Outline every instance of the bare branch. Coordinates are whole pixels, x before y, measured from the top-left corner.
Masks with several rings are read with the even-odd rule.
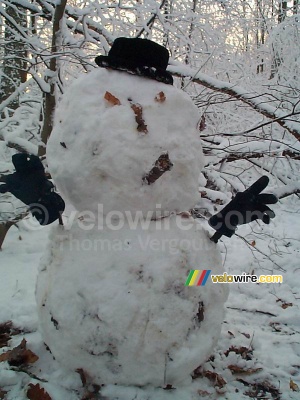
[[[32,78],[28,80],[20,85],[15,91],[15,92],[10,95],[7,99],[0,103],[0,112],[11,103],[13,99],[14,99],[18,96],[31,84],[32,80]]]
[[[156,17],[157,19],[158,13],[153,13],[149,20],[148,20],[146,24],[147,28],[151,29],[151,26],[154,24]],[[136,38],[139,38],[144,32],[146,28],[143,28],[137,33]],[[159,10],[161,10],[163,8],[167,1],[168,0],[162,0],[161,5],[160,3]]]
[[[178,77],[190,77],[192,81],[208,88],[212,90],[226,94],[243,102],[249,105],[256,111],[273,120],[286,129],[300,142],[300,122],[296,121],[286,121],[287,115],[282,111],[268,103],[270,102],[260,94],[251,92],[240,86],[223,81],[218,80],[202,73],[197,73],[197,71],[173,61],[171,66],[168,69],[172,74]],[[296,115],[294,112],[292,115]]]
[[[284,150],[282,153],[283,156],[298,160],[300,160],[300,153],[291,151],[289,150]]]
[[[246,160],[254,158],[261,158],[265,156],[265,154],[261,153],[229,153],[218,163],[226,161],[227,162],[233,162],[239,160]]]

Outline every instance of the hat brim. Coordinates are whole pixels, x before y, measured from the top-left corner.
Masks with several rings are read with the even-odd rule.
[[[106,56],[97,56],[95,59],[96,64],[100,67],[105,68],[109,68],[120,71],[124,71],[131,74],[151,79],[167,84],[173,85],[173,79],[172,75],[168,72],[154,67],[145,66],[141,65],[142,66],[137,66],[132,64],[127,60],[120,59],[116,57]]]

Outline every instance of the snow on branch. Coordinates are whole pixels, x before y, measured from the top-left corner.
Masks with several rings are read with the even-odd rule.
[[[137,33],[135,37],[139,37],[146,31],[150,31],[155,21],[158,16],[158,12],[153,12],[150,18],[146,23],[142,29]],[[159,5],[159,10],[160,10],[166,5],[167,1],[168,0],[162,0],[160,6]]]
[[[293,194],[299,194],[300,192],[300,185],[297,181],[297,183],[288,184],[288,185],[274,189],[273,192],[273,194],[277,196],[280,199],[287,197]]]
[[[23,83],[17,88],[16,88],[15,92],[10,95],[7,99],[0,103],[0,111],[3,111],[5,107],[6,107],[18,96],[31,84],[32,80],[32,78],[30,78],[30,79]]]
[[[265,156],[265,154],[263,153],[253,152],[255,153],[230,153],[226,155],[223,159],[218,162],[218,163],[226,161],[227,162],[234,162],[238,160],[247,160],[253,158],[261,158]]]
[[[277,107],[270,105],[270,101],[261,94],[254,92],[250,92],[247,89],[240,86],[213,78],[196,70],[183,65],[173,60],[171,65],[168,67],[168,71],[174,75],[180,77],[190,77],[192,81],[212,90],[226,94],[239,100],[247,104],[258,112],[276,122],[288,131],[300,142],[300,122],[296,121],[286,120],[286,118],[291,117],[291,114],[288,115]],[[292,114],[296,116],[296,113]]]
[[[69,28],[73,29],[75,33],[86,34],[86,30],[85,25],[88,29],[88,33],[90,37],[103,44],[101,36],[103,36],[110,45],[112,45],[114,38],[101,24],[96,22],[91,18],[87,17],[87,15],[83,15],[82,11],[68,5],[65,5],[66,24]],[[44,10],[45,9],[53,15],[56,4],[55,0],[47,0],[49,1],[41,0],[37,0],[37,4],[38,2]],[[103,47],[107,47],[106,42]],[[72,21],[68,18],[71,18],[75,21]]]
[[[27,140],[19,137],[12,137],[8,139],[6,138],[4,139],[1,135],[0,138],[1,142],[2,140],[6,142],[6,146],[10,148],[14,149],[21,153],[37,154],[38,152],[38,148],[35,144],[31,143]]]
[[[89,35],[95,39],[99,42],[100,41],[108,51],[106,43],[102,43],[103,42],[101,36],[105,38],[108,44],[112,45],[113,41],[114,41],[115,37],[110,34],[102,25],[94,21],[90,18],[86,17],[84,19],[84,23],[88,30]],[[67,6],[65,11],[67,16],[75,20],[76,24],[69,20],[67,20],[67,25],[70,27],[72,23],[74,28],[76,25],[76,32],[80,33],[85,34],[86,30],[83,25],[83,19],[80,19],[76,14],[71,8]],[[83,26],[78,25],[79,23]]]
[[[298,152],[292,151],[287,149],[282,152],[282,155],[289,158],[297,160],[300,160],[300,153]]]
[[[52,21],[56,4],[56,2],[54,1],[37,0],[35,5],[26,0],[11,0],[9,4],[12,4],[30,11],[35,15],[45,19],[49,21]],[[115,38],[100,24],[94,21],[90,18],[85,18],[84,20],[87,27],[89,36],[98,42],[102,43],[102,44],[106,50],[110,50],[106,47],[108,42],[111,46]],[[67,5],[65,9],[66,19],[65,24],[76,33],[85,35],[86,31],[83,25],[82,14],[81,16],[80,12],[77,13],[76,9],[72,7]],[[106,39],[107,43],[103,43],[102,37]],[[71,17],[74,21],[70,20]],[[36,4],[39,4],[39,8]]]

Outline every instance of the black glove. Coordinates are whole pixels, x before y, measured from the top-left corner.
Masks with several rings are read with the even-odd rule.
[[[13,155],[12,160],[16,170],[16,172],[3,177],[4,185],[0,186],[0,192],[3,193],[10,192],[21,201],[27,205],[37,202],[45,190],[48,185],[48,181],[45,175],[44,168],[39,158],[37,156],[21,153]]]
[[[50,224],[59,218],[61,214],[65,208],[65,204],[63,200],[56,192],[50,192],[43,195],[37,203],[31,204],[29,209],[32,214],[38,221],[42,225],[46,225]]]
[[[229,237],[233,235],[236,229],[237,225],[245,224],[260,218],[264,223],[268,224],[270,223],[270,219],[275,217],[275,213],[265,204],[275,204],[278,200],[276,196],[272,194],[258,194],[265,189],[269,182],[269,178],[266,176],[262,176],[250,187],[243,192],[238,192],[233,200],[226,205],[220,212],[210,218],[208,222],[211,227],[216,230],[216,232],[211,239],[215,244],[222,235]]]
[[[35,171],[42,171],[44,174],[44,167],[38,156],[32,155],[25,153],[19,153],[12,156],[12,162],[15,168],[16,172],[22,173],[26,174]]]
[[[0,193],[10,192],[17,198],[25,204],[30,206],[30,210],[37,219],[41,225],[45,225],[49,224],[56,220],[64,210],[65,206],[63,199],[57,194],[53,192],[54,186],[51,181],[46,178],[44,168],[38,156],[20,153],[13,155],[12,160],[16,170],[15,173],[4,176],[3,179],[4,184],[0,186]],[[38,208],[43,211],[37,211]]]
[[[0,186],[0,193],[4,193],[3,194],[8,192],[8,185],[6,184],[4,184]]]

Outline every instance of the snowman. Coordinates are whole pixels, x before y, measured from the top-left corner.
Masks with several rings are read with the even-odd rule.
[[[76,80],[66,92],[56,112],[53,132],[47,146],[47,157],[51,174],[63,198],[81,214],[64,228],[60,225],[53,227],[47,251],[41,263],[36,290],[40,328],[44,339],[56,360],[69,369],[84,371],[96,384],[108,384],[163,387],[179,387],[190,381],[192,372],[209,358],[218,339],[224,314],[224,304],[228,295],[228,286],[212,283],[209,278],[204,286],[184,286],[190,270],[211,270],[212,274],[223,274],[221,258],[216,242],[221,235],[231,236],[237,224],[249,222],[246,211],[256,209],[259,203],[261,214],[266,215],[268,210],[260,204],[268,199],[258,197],[266,182],[261,181],[229,209],[239,208],[242,200],[247,204],[242,210],[242,221],[233,221],[231,228],[225,221],[225,213],[220,212],[210,224],[217,230],[216,235],[211,241],[204,227],[187,213],[199,201],[198,176],[204,163],[198,126],[200,114],[188,95],[174,87],[172,77],[166,70],[170,56],[165,48],[149,40],[120,38],[115,40],[108,56],[98,56],[95,61],[100,67]]]

